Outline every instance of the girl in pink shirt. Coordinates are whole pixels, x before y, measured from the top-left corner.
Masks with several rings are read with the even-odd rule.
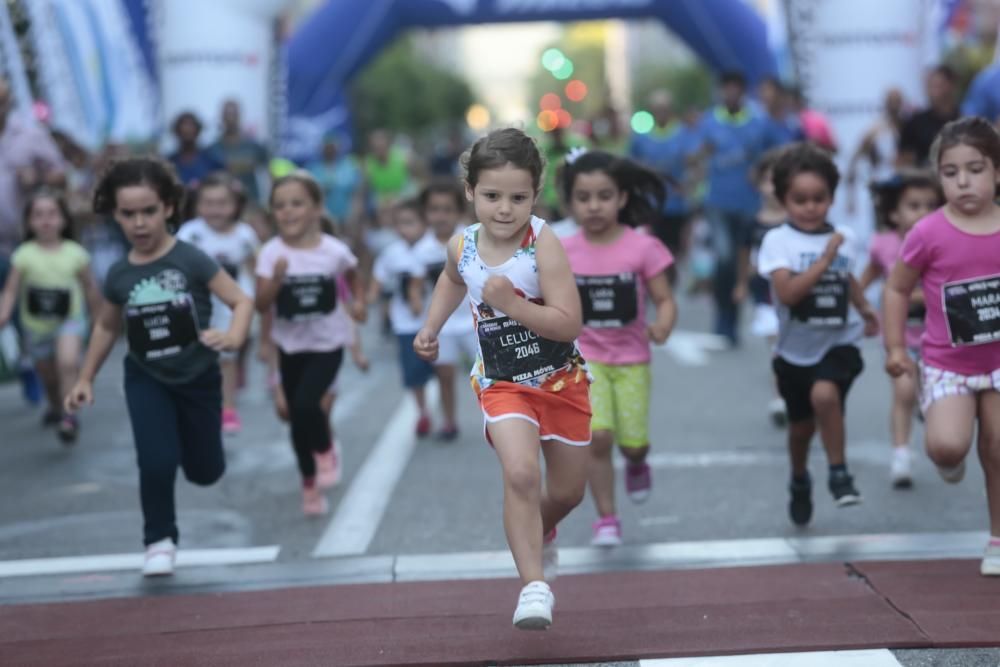
[[[936,165],[947,205],[918,222],[905,239],[900,258],[889,277],[884,300],[886,367],[891,376],[915,375],[917,369],[906,348],[904,332],[910,295],[919,279],[926,303],[926,329],[922,339],[922,404],[926,421],[926,448],[944,480],[955,484],[962,479],[973,436],[978,430],[978,450],[986,481],[991,534],[980,569],[983,575],[1000,575],[1000,206],[995,202],[1000,190],[1000,133],[985,119],[973,117],[951,122],[943,128],[932,149],[932,162]]]
[[[621,527],[615,507],[612,449],[616,440],[626,461],[625,486],[633,502],[643,502],[650,493],[651,477],[646,458],[649,452],[648,419],[650,383],[650,341],[664,344],[676,320],[676,309],[666,273],[674,259],[664,244],[654,236],[632,229],[650,222],[661,208],[665,194],[662,182],[656,174],[632,162],[597,150],[568,157],[563,182],[565,198],[581,231],[563,241],[581,296],[584,324],[578,342],[595,378],[591,391],[592,415],[592,456],[588,482],[599,516],[593,525],[592,544],[600,546],[621,545]],[[648,321],[645,310],[648,295],[656,306],[655,317]]]
[[[277,349],[282,389],[287,401],[292,441],[303,483],[303,512],[308,515],[325,514],[329,507],[322,491],[337,482],[331,429],[322,405],[324,395],[337,376],[345,348],[353,344],[354,332],[336,281],[343,275],[351,285],[356,298],[349,306],[350,316],[359,322],[365,319],[363,288],[356,274],[357,259],[344,243],[322,232],[323,197],[319,186],[308,173],[297,171],[274,182],[270,201],[279,234],[263,246],[257,260],[256,307],[262,313],[274,313],[269,337]]]
[[[903,240],[917,222],[941,206],[942,202],[940,188],[933,174],[916,170],[903,170],[892,178],[873,184],[872,189],[878,221],[887,229],[875,235],[871,243],[869,262],[860,280],[861,289],[865,289],[876,280],[888,276],[899,256]],[[912,487],[910,440],[912,422],[917,400],[917,378],[906,373],[894,378],[890,423],[893,451],[890,467],[890,479],[894,488],[900,489]],[[905,333],[905,345],[913,358],[919,358],[920,339],[923,333],[925,307],[921,290],[917,289],[911,294]]]

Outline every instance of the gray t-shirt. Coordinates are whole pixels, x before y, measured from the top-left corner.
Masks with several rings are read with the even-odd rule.
[[[174,247],[163,256],[147,264],[132,264],[125,257],[110,268],[105,281],[104,293],[108,301],[122,307],[129,347],[129,357],[153,377],[167,384],[183,384],[199,376],[217,362],[218,354],[199,341],[199,332],[209,326],[212,311],[211,296],[208,284],[221,269],[216,262],[194,246],[177,240]]]
[[[840,232],[844,237],[835,260],[807,296],[800,303],[790,307],[782,304],[776,295],[771,294],[779,320],[779,333],[774,352],[789,363],[800,366],[810,366],[819,362],[832,347],[856,344],[863,335],[863,320],[850,301],[849,277],[853,272],[860,253],[854,234],[849,229],[828,227],[816,232],[804,232],[787,223],[770,230],[764,237],[759,251],[757,264],[760,275],[770,280],[772,272],[785,268],[795,274],[804,272],[821,257],[834,231]]]

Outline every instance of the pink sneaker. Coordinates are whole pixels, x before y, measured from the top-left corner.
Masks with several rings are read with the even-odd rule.
[[[626,491],[633,503],[639,504],[644,502],[648,499],[651,489],[651,470],[648,463],[644,462],[639,464],[626,463],[625,480]]]
[[[426,414],[420,416],[416,426],[416,435],[422,438],[428,436],[431,432],[432,427],[430,417]]]
[[[607,547],[620,546],[622,543],[621,524],[617,516],[612,515],[600,518],[593,523],[592,528],[592,536],[591,545],[596,546]]]
[[[335,440],[327,452],[314,454],[317,469],[316,478],[316,485],[321,489],[330,489],[337,485],[341,480],[340,446],[338,441]]]
[[[230,435],[240,433],[242,426],[240,416],[236,409],[232,408],[223,408],[222,415],[222,430],[224,434]]]
[[[306,516],[318,516],[325,515],[329,509],[328,501],[318,486],[303,487],[303,511]]]

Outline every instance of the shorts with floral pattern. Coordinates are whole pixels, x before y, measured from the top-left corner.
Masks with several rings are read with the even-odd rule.
[[[954,372],[941,369],[922,363],[921,368],[922,385],[921,410],[926,413],[929,407],[936,401],[949,396],[971,395],[984,391],[1000,391],[1000,368],[988,373],[973,375],[964,375]]]

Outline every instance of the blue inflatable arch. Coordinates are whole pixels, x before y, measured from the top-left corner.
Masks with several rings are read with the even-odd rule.
[[[474,24],[540,21],[570,21],[612,18],[658,18],[687,43],[692,50],[716,71],[741,70],[752,82],[777,70],[768,45],[766,27],[757,13],[742,0],[328,0],[294,34],[287,45],[288,87],[286,137],[292,154],[317,141],[322,134],[343,124],[346,117],[344,87],[377,53],[402,31],[413,27],[432,28]]]

